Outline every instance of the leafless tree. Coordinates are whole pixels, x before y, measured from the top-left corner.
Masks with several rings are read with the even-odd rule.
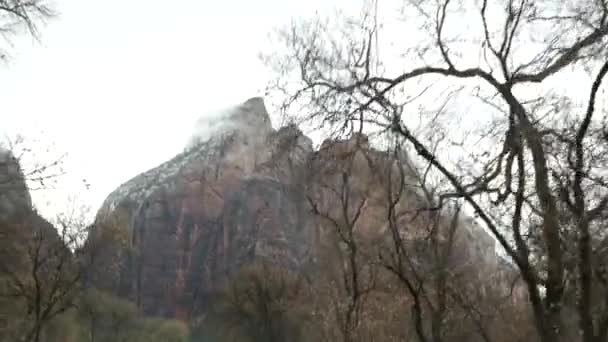
[[[337,274],[337,280],[334,289],[337,293],[333,296],[335,318],[343,341],[348,342],[357,341],[357,335],[367,296],[374,290],[376,272],[368,249],[362,241],[364,238],[360,231],[361,223],[359,222],[367,201],[366,195],[359,183],[354,177],[355,158],[360,151],[355,147],[338,153],[332,157],[330,162],[324,158],[319,159],[311,164],[311,173],[314,180],[307,195],[308,202],[314,215],[320,220],[320,226],[328,231],[328,240],[333,242],[330,247],[334,253],[327,260],[337,260],[337,268],[326,272]]]
[[[486,233],[467,220],[462,211],[462,203],[456,201],[440,207],[437,203],[436,186],[428,182],[428,178],[415,167],[396,143],[385,155],[387,160],[376,168],[382,182],[382,190],[385,196],[386,224],[390,237],[386,246],[380,250],[380,263],[402,283],[407,295],[411,300],[411,312],[414,330],[419,340],[436,342],[458,340],[500,341],[496,337],[504,334],[505,330],[499,327],[496,319],[501,313],[501,308],[514,299],[512,291],[508,291],[509,285],[514,286],[512,279],[497,279],[503,275],[512,278],[509,272],[512,268],[499,262],[500,258],[495,254],[493,241]],[[508,338],[515,339],[516,334],[510,334]]]
[[[5,190],[10,189],[19,188],[24,180],[29,190],[47,189],[52,187],[59,178],[66,174],[63,167],[66,154],[56,155],[51,152],[51,148],[47,146],[44,151],[38,147],[43,146],[39,142],[29,139],[22,135],[17,135],[13,137],[6,136],[0,143],[0,169],[4,175],[0,179],[0,187]]]
[[[335,312],[335,318],[329,317],[330,325],[327,340],[343,339],[353,341],[373,339],[390,340],[405,338],[410,326],[421,341],[447,341],[463,339],[469,340],[476,335],[486,341],[502,341],[493,337],[507,330],[499,327],[498,318],[502,307],[512,298],[506,289],[511,281],[494,281],[494,273],[513,269],[495,265],[497,260],[492,239],[484,232],[465,223],[460,213],[460,207],[435,209],[431,204],[436,198],[421,174],[411,164],[406,154],[394,149],[384,152],[370,147],[365,136],[356,135],[348,140],[332,140],[324,144],[311,160],[308,201],[315,215],[320,219],[319,228],[327,233],[320,239],[334,253],[322,254],[319,259],[325,265],[336,263],[338,267],[324,270],[320,273],[335,281],[316,281],[316,286],[323,285],[325,290],[315,294],[325,311]],[[409,313],[394,321],[382,323],[387,326],[398,324],[402,333],[397,335],[384,331],[374,322],[381,311],[384,320],[390,320],[387,307],[399,307],[399,303],[412,309]],[[334,305],[327,310],[327,296]],[[412,318],[412,325],[407,324],[406,316]],[[337,336],[331,332],[332,327],[340,332]],[[479,278],[480,270],[484,270],[485,278]]]
[[[56,317],[74,307],[76,300],[81,288],[80,281],[85,269],[74,256],[73,251],[79,247],[86,235],[86,229],[82,221],[72,217],[63,216],[58,221],[60,225],[59,230],[33,211],[27,215],[12,222],[2,222],[1,232],[0,277],[3,286],[0,294],[2,298],[13,302],[16,307],[8,319],[19,323],[20,328],[13,332],[13,339],[18,341],[37,342],[43,339],[44,328]]]
[[[438,1],[404,1],[403,12],[411,32],[401,32],[396,38],[395,59],[384,62],[379,50],[383,29],[378,16],[365,12],[362,18],[347,19],[335,30],[319,19],[296,24],[278,34],[287,52],[266,60],[279,71],[278,81],[272,86],[282,98],[282,109],[292,111],[306,109],[300,119],[332,126],[333,132],[348,133],[362,123],[404,139],[437,176],[447,181],[451,188],[438,194],[440,208],[450,199],[462,199],[517,267],[526,285],[538,335],[542,341],[605,341],[608,337],[608,295],[604,266],[606,235],[603,231],[608,201],[604,168],[608,159],[606,110],[598,100],[602,81],[608,71],[608,5],[605,0],[582,1],[485,0],[472,2],[442,0]],[[559,78],[591,72],[593,79],[584,105],[577,105],[572,90],[583,85],[569,84],[569,93],[561,92]],[[442,150],[433,150],[429,132],[448,135]],[[576,318],[577,328],[567,326],[566,314]],[[474,102],[484,104],[477,112],[465,107]],[[461,125],[460,133],[451,128],[458,123],[472,123],[473,127]],[[457,27],[462,23],[470,24],[465,30]]]
[[[38,27],[43,20],[53,16],[54,12],[49,4],[47,0],[0,0],[0,34],[6,43],[10,43],[12,36],[24,28],[33,36],[37,38],[39,34]],[[6,49],[0,48],[0,59],[6,59]]]
[[[41,341],[45,327],[56,317],[72,308],[80,286],[80,279],[84,269],[73,254],[81,245],[86,237],[85,212],[74,210],[60,214],[55,220],[55,226],[38,214],[30,197],[30,189],[47,189],[61,172],[61,157],[48,163],[41,161],[34,161],[24,170],[21,163],[25,157],[31,157],[36,155],[23,138],[19,137],[13,140],[6,138],[8,149],[0,147],[0,300],[9,310],[0,314],[4,325],[0,330],[0,336],[11,340],[28,341]]]

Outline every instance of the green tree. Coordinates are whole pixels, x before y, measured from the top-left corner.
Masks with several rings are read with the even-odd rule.
[[[215,330],[213,338],[223,341],[244,341],[261,342],[298,341],[303,338],[302,329],[306,321],[306,311],[304,303],[295,304],[300,300],[304,290],[303,282],[301,278],[287,270],[262,262],[243,268],[220,295],[214,304],[205,326],[210,330]]]
[[[114,341],[119,342],[128,340],[137,322],[137,310],[134,304],[124,300],[120,299],[109,294],[95,289],[87,289],[82,295],[78,303],[78,322],[83,332],[83,340],[91,342],[107,342]]]
[[[138,331],[134,335],[133,342],[188,342],[190,337],[189,327],[185,322],[174,320],[150,319],[143,319],[140,323]]]

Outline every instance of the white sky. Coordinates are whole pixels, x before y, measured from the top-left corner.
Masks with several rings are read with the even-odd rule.
[[[311,14],[313,10],[328,6],[328,1],[316,0],[234,0],[212,1],[178,0],[167,1],[155,0],[57,0],[55,4],[60,15],[40,29],[42,35],[39,43],[26,36],[16,38],[12,59],[7,66],[0,66],[0,133],[20,134],[56,145],[52,149],[57,153],[68,152],[66,166],[70,183],[65,182],[60,185],[61,195],[78,192],[79,199],[96,210],[107,194],[124,181],[170,158],[183,148],[197,118],[205,113],[261,94],[269,75],[257,57],[268,41],[267,36],[274,26],[286,23],[294,16]],[[56,208],[58,199],[47,194],[33,194],[42,210],[50,200]],[[85,192],[78,181],[85,177],[92,186]]]

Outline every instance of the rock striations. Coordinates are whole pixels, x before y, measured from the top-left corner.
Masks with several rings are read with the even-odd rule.
[[[118,277],[92,273],[90,282],[133,300],[147,314],[187,319],[204,312],[210,298],[243,265],[254,260],[264,259],[291,269],[300,270],[315,262],[317,249],[323,242],[323,224],[311,212],[310,199],[315,199],[330,212],[334,201],[321,184],[325,183],[338,184],[344,170],[342,160],[351,160],[354,188],[358,195],[370,198],[357,224],[372,234],[382,234],[382,193],[379,189],[382,182],[380,168],[387,159],[385,154],[370,147],[363,136],[356,136],[347,141],[327,141],[316,152],[310,139],[294,126],[273,129],[262,98],[252,98],[222,117],[197,123],[211,128],[207,137],[194,137],[186,150],[167,162],[132,179],[112,192],[99,210],[91,239],[100,239],[107,226],[116,226],[127,236],[123,250],[107,260],[119,268]],[[477,249],[481,254],[494,256],[494,244],[482,230],[474,232],[479,236]],[[421,200],[413,189],[409,201]]]

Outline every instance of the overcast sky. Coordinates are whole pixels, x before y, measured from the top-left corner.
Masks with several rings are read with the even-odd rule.
[[[257,56],[268,42],[267,35],[274,26],[286,23],[294,16],[308,15],[315,10],[328,7],[328,1],[246,0],[203,1],[187,0],[163,1],[159,0],[56,0],[56,7],[60,15],[41,28],[40,43],[25,35],[16,39],[10,63],[0,67],[0,129],[11,135],[19,133],[40,140],[42,144],[55,143],[53,150],[57,153],[68,152],[66,167],[71,184],[61,183],[63,194],[78,192],[81,200],[96,209],[107,194],[124,181],[170,158],[182,149],[190,134],[194,122],[202,115],[260,94],[269,76]],[[82,192],[78,180],[85,178],[91,185],[90,191]],[[40,207],[46,206],[43,202],[57,199],[34,194]]]

